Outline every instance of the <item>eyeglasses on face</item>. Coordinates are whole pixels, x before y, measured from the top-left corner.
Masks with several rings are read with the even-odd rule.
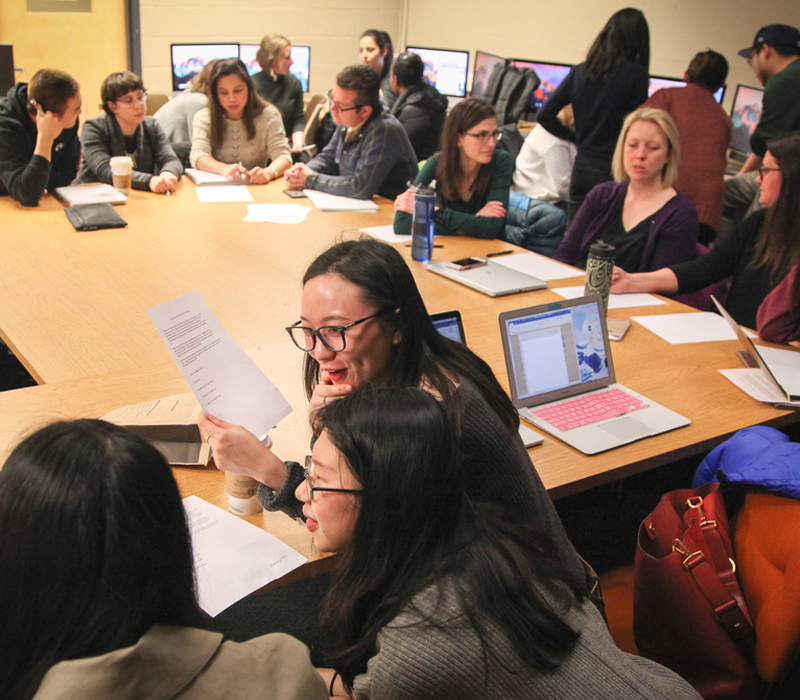
[[[135,94],[129,94],[119,98],[115,101],[128,105],[134,104],[136,102],[145,102],[147,99],[147,92],[141,91]]]
[[[326,96],[331,106],[336,108],[338,111],[343,113],[349,111],[360,109],[363,105],[357,105],[350,107],[343,107],[338,103],[334,101],[333,96],[332,89],[327,91]]]
[[[313,465],[313,461],[312,456],[308,455],[305,459],[304,473],[306,485],[309,493],[309,501],[313,501],[315,492],[329,492],[353,494],[360,494],[364,491],[360,489],[329,488],[325,487],[316,487],[312,481],[313,477],[311,473],[311,469]]]
[[[297,322],[286,329],[295,345],[305,352],[311,352],[315,347],[317,337],[325,348],[332,352],[342,352],[346,347],[346,331],[354,327],[380,315],[381,311],[353,322],[344,326],[325,326],[315,329],[299,325],[302,321]]]
[[[493,139],[496,142],[502,139],[502,133],[499,129],[494,131],[467,132],[466,131],[464,135],[470,136],[476,138],[481,142],[486,143]]]
[[[761,167],[758,171],[760,180],[763,180],[766,173],[773,172],[780,172],[781,169],[776,167],[775,168],[765,167]]]

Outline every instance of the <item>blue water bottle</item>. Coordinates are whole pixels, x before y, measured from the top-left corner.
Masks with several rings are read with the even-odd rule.
[[[412,224],[412,259],[421,262],[430,262],[432,255],[435,224],[435,210],[436,198],[435,191],[432,187],[423,186],[418,189],[415,196],[414,210]]]

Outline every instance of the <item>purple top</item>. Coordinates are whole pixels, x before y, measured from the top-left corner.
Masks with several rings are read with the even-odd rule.
[[[648,237],[638,269],[628,272],[648,272],[694,258],[699,228],[699,224],[695,209],[687,197],[678,193],[652,216]],[[586,256],[592,243],[603,228],[618,212],[623,205],[628,186],[628,181],[603,183],[590,190],[553,257],[557,260],[572,265]]]

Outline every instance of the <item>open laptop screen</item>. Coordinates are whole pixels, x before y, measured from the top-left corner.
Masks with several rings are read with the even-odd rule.
[[[442,312],[430,315],[431,322],[433,323],[435,329],[442,335],[450,339],[461,343],[466,344],[462,322],[459,310],[454,311]]]
[[[538,404],[564,396],[576,394],[614,382],[613,373],[599,296],[551,304],[501,314],[501,328],[513,401]]]

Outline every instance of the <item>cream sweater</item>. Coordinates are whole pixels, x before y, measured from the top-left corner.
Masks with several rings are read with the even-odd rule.
[[[198,111],[194,117],[192,125],[193,136],[190,157],[191,167],[197,167],[197,161],[201,156],[208,155],[225,164],[240,163],[248,170],[256,166],[263,167],[283,156],[291,163],[292,159],[285,133],[282,118],[276,108],[268,104],[255,120],[256,134],[254,139],[248,139],[246,127],[243,120],[234,121],[226,119],[223,140],[217,147],[212,147],[210,138],[211,122],[210,110],[206,107]]]

